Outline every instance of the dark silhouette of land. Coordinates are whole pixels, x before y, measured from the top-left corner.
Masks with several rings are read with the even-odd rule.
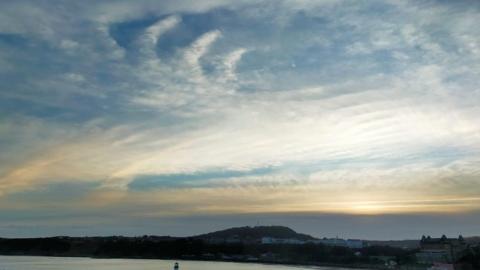
[[[208,239],[232,239],[237,238],[243,241],[252,241],[259,240],[265,237],[268,237],[282,239],[314,240],[317,239],[309,235],[298,233],[291,229],[287,227],[281,226],[262,226],[250,227],[238,227],[209,233],[196,236],[193,237],[206,240]]]
[[[336,265],[340,266],[377,268],[406,266],[413,267],[417,264],[415,255],[418,250],[418,240],[408,240],[408,242],[393,241],[364,241],[364,245],[360,247],[343,246],[342,242],[338,241],[333,244],[332,239],[317,239],[308,235],[298,233],[287,227],[275,226],[259,226],[233,228],[221,231],[188,237],[153,236],[129,237],[119,236],[97,237],[69,237],[63,236],[43,238],[28,238],[16,239],[0,238],[0,254],[5,255],[77,256],[100,258],[133,258],[166,259],[213,260],[274,263],[317,265]],[[480,247],[476,244],[472,244],[462,258],[464,264],[480,269]],[[413,269],[425,269],[423,268],[409,268]]]

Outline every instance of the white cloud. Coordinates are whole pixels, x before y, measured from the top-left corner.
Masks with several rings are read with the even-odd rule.
[[[80,82],[85,81],[85,79],[83,75],[75,73],[67,73],[69,74],[65,74],[65,78],[70,81],[75,82]]]
[[[155,51],[155,47],[160,36],[175,27],[182,19],[178,16],[170,16],[158,21],[149,27],[144,31],[143,35],[139,37],[139,41],[140,45],[144,51],[147,55],[147,57],[156,57]]]
[[[117,44],[117,42],[111,37],[109,32],[108,25],[98,25],[96,35],[98,38],[98,43],[105,48],[109,60],[117,60],[122,59],[125,55],[125,50]]]
[[[181,18],[177,16],[171,16],[167,18],[159,21],[149,27],[145,30],[145,34],[147,38],[149,38],[151,43],[156,44],[158,39],[162,34],[171,29],[181,21]]]
[[[79,43],[72,40],[66,39],[62,40],[61,39],[60,46],[61,48],[66,50],[70,50],[78,48],[79,44]]]
[[[184,59],[189,68],[191,73],[186,76],[192,76],[192,79],[197,82],[201,82],[204,79],[203,76],[202,68],[199,62],[200,58],[204,56],[208,51],[211,45],[221,36],[221,32],[218,30],[214,30],[204,34],[191,44],[189,48],[185,50],[184,55]]]
[[[240,48],[228,54],[225,58],[223,64],[225,67],[224,75],[226,80],[236,80],[237,78],[235,73],[237,64],[240,60],[241,59],[243,54],[247,52],[248,51],[244,48]]]

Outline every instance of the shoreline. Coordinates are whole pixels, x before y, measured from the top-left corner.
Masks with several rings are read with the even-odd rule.
[[[317,267],[331,267],[351,269],[358,269],[375,270],[388,269],[380,265],[354,265],[346,264],[324,263],[307,263],[281,262],[259,261],[230,260],[219,260],[199,259],[165,258],[155,258],[133,257],[108,257],[78,256],[70,255],[66,256],[56,255],[43,255],[21,254],[0,254],[0,256],[9,257],[37,257],[60,258],[83,258],[95,260],[95,259],[116,260],[120,259],[141,260],[147,260],[178,261],[180,262],[185,261],[196,262],[194,261],[209,262],[219,262],[234,263],[251,264],[274,265],[280,265],[284,266],[310,268],[314,269]]]

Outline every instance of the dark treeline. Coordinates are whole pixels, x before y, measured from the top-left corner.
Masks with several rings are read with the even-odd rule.
[[[50,238],[20,239],[0,239],[0,255],[32,255],[55,256],[82,256],[104,258],[143,258],[174,259],[218,260],[239,261],[252,261],[301,264],[329,263],[334,264],[382,264],[381,257],[394,257],[399,263],[408,263],[414,260],[414,251],[390,247],[379,247],[373,246],[360,249],[352,249],[345,247],[337,247],[311,243],[303,244],[279,244],[237,243],[211,243],[198,238],[116,237],[87,237],[83,238],[71,237],[54,237]]]

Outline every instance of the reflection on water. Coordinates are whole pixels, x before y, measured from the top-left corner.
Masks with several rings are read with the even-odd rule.
[[[118,259],[100,259],[78,258],[42,257],[20,256],[0,256],[0,270],[172,270],[176,261],[170,260]],[[335,270],[346,269],[344,268],[320,267],[301,267],[274,265],[241,263],[217,262],[191,261],[183,261],[179,260],[179,270],[292,270],[311,269],[326,270],[330,269]]]

